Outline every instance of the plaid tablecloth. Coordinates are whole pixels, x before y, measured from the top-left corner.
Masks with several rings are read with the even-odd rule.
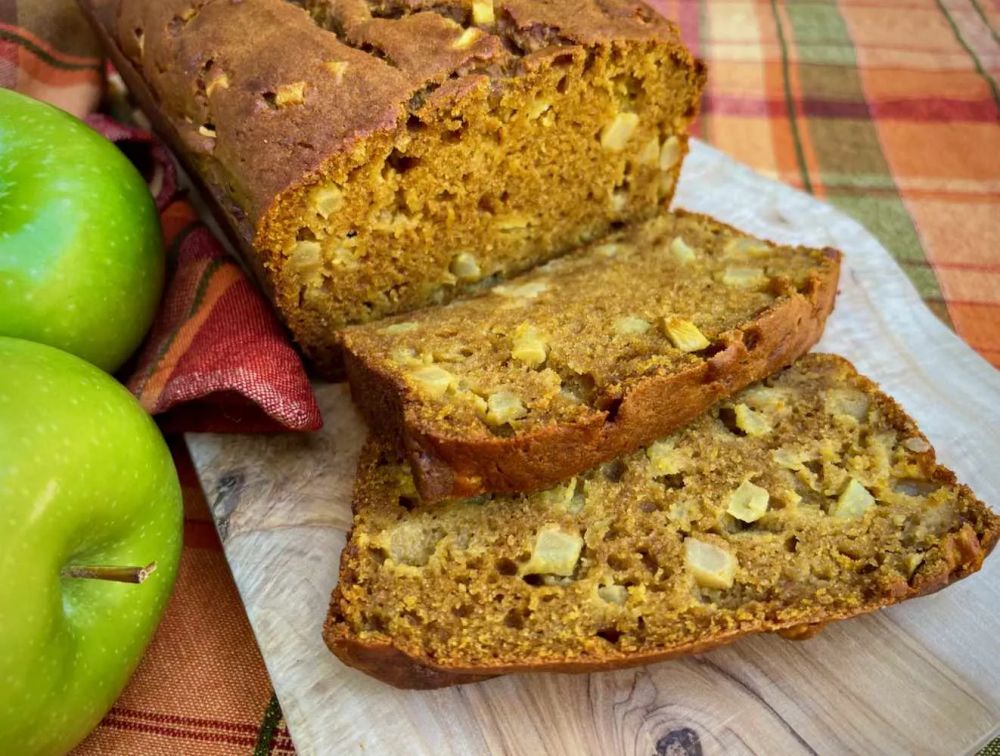
[[[1000,5],[994,0],[825,0],[782,3],[775,0],[654,0],[653,4],[680,23],[686,39],[710,65],[710,81],[698,133],[703,138],[761,172],[815,194],[863,222],[895,256],[932,309],[986,358],[1000,368],[1000,49]],[[262,662],[182,445],[175,441],[187,495],[186,544],[177,588],[164,622],[130,686],[102,725],[79,749],[79,754],[168,754],[286,753],[292,748]]]
[[[684,37],[710,65],[709,83],[699,130],[702,138],[763,173],[816,195],[861,221],[897,259],[930,307],[988,360],[1000,367],[1000,85],[1000,4],[993,0],[826,0],[780,3],[773,0],[653,0],[653,4],[680,23]]]

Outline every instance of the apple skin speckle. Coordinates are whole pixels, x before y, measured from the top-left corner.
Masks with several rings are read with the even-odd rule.
[[[181,493],[171,456],[155,424],[127,390],[97,368],[71,355],[40,344],[0,336],[0,490],[5,526],[0,533],[0,634],[0,680],[4,681],[0,714],[0,751],[7,753],[65,753],[89,733],[117,698],[144,652],[167,603],[178,568],[182,537]],[[144,566],[155,560],[158,568],[140,585],[60,577],[65,564]]]

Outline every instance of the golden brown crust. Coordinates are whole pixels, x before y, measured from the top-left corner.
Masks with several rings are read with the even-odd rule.
[[[81,8],[104,47],[105,52],[143,112],[149,119],[155,130],[173,149],[173,153],[204,197],[208,200],[208,208],[217,222],[227,233],[227,237],[238,249],[242,259],[252,270],[255,278],[269,296],[274,294],[272,283],[265,271],[263,258],[256,253],[253,245],[254,225],[245,210],[226,189],[224,183],[213,181],[208,174],[202,172],[202,164],[197,160],[195,152],[185,149],[185,139],[176,121],[168,117],[150,85],[119,45],[114,30],[116,26],[115,7],[117,0],[77,0]]]
[[[717,341],[725,347],[708,359],[682,371],[641,378],[626,387],[614,412],[592,413],[573,423],[553,424],[509,437],[443,436],[428,428],[418,413],[419,402],[393,374],[347,349],[344,363],[354,399],[377,435],[395,440],[410,462],[421,497],[430,502],[477,495],[486,492],[513,492],[539,490],[634,449],[687,424],[715,402],[795,361],[819,340],[834,304],[839,278],[840,253],[829,248],[826,265],[818,270],[803,290],[782,299],[742,327],[723,333]],[[678,216],[698,219],[735,233],[735,229],[718,221],[680,210]]]
[[[934,451],[911,419],[894,400],[879,391],[876,383],[855,374],[852,383],[877,403],[888,427],[920,450],[915,457],[931,479],[949,487],[951,500],[956,501],[962,516],[954,530],[942,535],[925,561],[920,563],[908,580],[903,576],[896,582],[870,583],[858,602],[829,608],[819,601],[786,616],[758,615],[753,621],[678,645],[602,658],[600,653],[588,658],[532,658],[530,654],[515,663],[493,663],[488,658],[473,665],[454,663],[442,664],[418,650],[419,646],[396,642],[378,631],[367,638],[359,637],[344,618],[351,608],[340,587],[354,585],[360,551],[352,535],[342,557],[340,579],[323,632],[328,647],[344,662],[399,688],[426,688],[473,682],[497,675],[524,672],[583,672],[602,671],[651,663],[708,650],[748,635],[771,631],[793,640],[809,639],[830,622],[864,614],[912,598],[933,593],[977,571],[1000,539],[1000,518],[983,505],[966,486],[956,483],[954,473],[936,463]],[[355,500],[356,512],[363,512],[380,494],[378,488],[370,488],[367,471],[380,463],[381,447],[369,443],[361,457]],[[812,355],[805,358],[811,364],[844,365],[853,370],[847,360],[829,355]]]

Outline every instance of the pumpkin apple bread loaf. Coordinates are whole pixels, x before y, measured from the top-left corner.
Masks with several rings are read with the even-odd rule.
[[[840,258],[835,251],[784,247],[754,239],[705,216],[682,212],[660,215],[471,298],[345,330],[341,336],[353,396],[377,434],[395,440],[413,467],[417,488],[425,501],[503,491],[540,489],[645,444],[692,420],[713,402],[793,361],[818,340],[835,298]]]
[[[513,275],[608,231],[611,225],[645,218],[669,203],[687,146],[687,129],[698,108],[705,70],[681,44],[676,26],[636,0],[115,0],[85,0],[130,88],[213,194],[297,341],[323,368],[336,370],[335,329],[448,299],[480,282]]]
[[[936,462],[933,448],[899,406],[839,357],[809,354],[791,367],[717,405],[685,429],[540,493],[476,498],[434,507],[419,502],[408,467],[372,443],[363,454],[356,485],[354,521],[324,631],[325,642],[345,662],[398,687],[431,688],[522,671],[590,671],[655,661],[716,646],[751,633],[777,631],[789,637],[806,637],[831,620],[849,617],[934,591],[977,570],[1000,536],[1000,519]]]

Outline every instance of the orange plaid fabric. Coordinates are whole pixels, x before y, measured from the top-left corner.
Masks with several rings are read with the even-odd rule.
[[[150,756],[245,754],[258,750],[272,754],[294,753],[288,730],[283,724],[261,656],[235,587],[203,495],[183,442],[175,437],[171,443],[181,480],[185,503],[184,547],[174,594],[153,641],[126,690],[95,732],[74,751],[77,756],[108,756],[112,754],[140,754]]]
[[[930,307],[984,357],[1000,368],[1000,34],[1000,6],[989,0],[844,0],[804,3],[769,0],[652,0],[651,4],[679,22],[684,38],[709,64],[709,81],[699,127],[701,137],[762,173],[815,194],[863,223],[895,257]]]
[[[32,2],[0,0],[0,86],[15,89],[36,98],[48,101],[79,117],[83,117],[95,108],[100,97],[102,76],[99,44],[70,0],[36,0]]]
[[[864,223],[895,256],[929,306],[985,357],[1000,367],[1000,87],[1000,7],[992,0],[824,0],[805,4],[772,0],[651,0],[651,4],[678,22],[689,45],[710,64],[710,78],[698,135],[760,172],[813,193]],[[78,750],[78,754],[220,754],[289,752],[293,747],[274,704],[269,682],[182,445],[176,445],[188,504],[184,559],[178,584],[165,620],[130,686],[98,730]],[[97,98],[93,43],[71,16],[71,0],[0,0],[0,83],[51,99],[82,115]]]

